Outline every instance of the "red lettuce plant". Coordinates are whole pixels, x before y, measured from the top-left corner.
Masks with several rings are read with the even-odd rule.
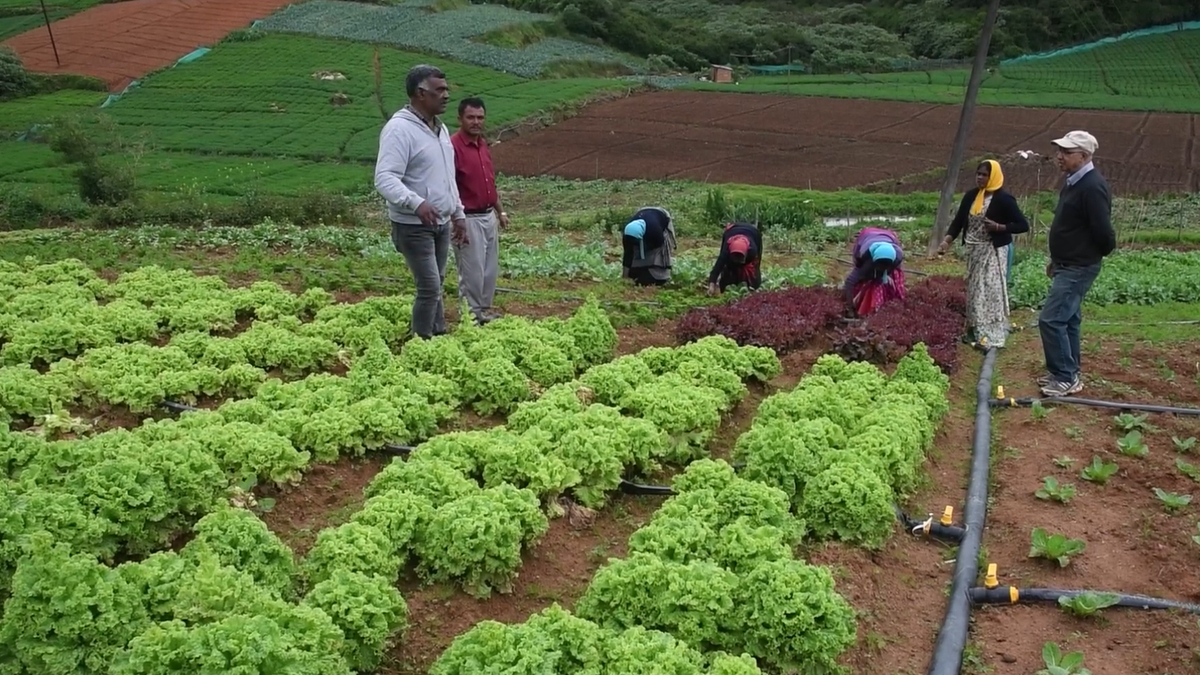
[[[957,365],[958,341],[965,328],[966,291],[965,280],[958,277],[939,276],[929,278],[909,289],[908,295],[904,301],[888,303],[860,323],[838,331],[834,339],[834,350],[845,358],[887,363],[894,361],[919,342],[925,343],[932,357],[945,372],[952,372]]]
[[[713,334],[726,335],[740,344],[769,347],[782,354],[798,348],[819,334],[824,332],[844,314],[845,306],[840,292],[832,288],[803,287],[754,293],[727,305],[719,305],[692,309],[681,318],[676,327],[676,338],[683,343]]]
[[[740,344],[770,347],[780,355],[796,349],[823,333],[833,332],[833,350],[845,358],[883,364],[895,362],[919,342],[925,343],[931,355],[943,370],[951,373],[957,364],[958,341],[964,330],[966,303],[966,283],[962,277],[937,276],[928,278],[910,287],[905,301],[888,303],[863,320],[847,325],[838,322],[845,312],[845,304],[840,289],[809,287],[755,293],[729,304],[691,309],[677,324],[676,337],[682,344],[714,333],[730,337]]]

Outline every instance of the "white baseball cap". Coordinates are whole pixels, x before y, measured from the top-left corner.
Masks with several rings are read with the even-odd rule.
[[[1085,131],[1079,130],[1069,131],[1064,137],[1052,141],[1052,144],[1066,150],[1082,150],[1090,155],[1095,153],[1098,148],[1098,141],[1093,135]]]

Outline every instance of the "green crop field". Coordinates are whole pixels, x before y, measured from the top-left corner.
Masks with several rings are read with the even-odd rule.
[[[621,64],[633,71],[640,66],[641,60],[608,48],[560,38],[546,37],[520,48],[488,44],[477,39],[485,34],[510,27],[549,21],[554,17],[516,10],[501,5],[470,4],[441,11],[435,11],[432,0],[410,0],[384,6],[335,0],[314,0],[309,2],[289,6],[258,24],[262,30],[341,38],[390,45],[421,52],[438,54],[457,60],[527,77],[538,77],[546,67],[558,62],[580,61]]]
[[[298,194],[316,184],[331,192],[359,194],[370,189],[371,169],[363,165],[280,158],[258,158],[151,151],[137,157],[136,166],[139,186],[152,192],[173,193],[193,192],[232,197],[242,196],[255,192],[268,192],[274,194]],[[46,144],[9,141],[0,143],[0,153],[5,159],[0,165],[0,188],[19,188],[53,194],[70,194],[76,186],[71,174],[73,166],[63,163]]]
[[[4,40],[29,30],[44,25],[45,20],[38,0],[0,0],[0,40]],[[47,12],[52,22],[100,4],[101,0],[47,0],[45,4]]]
[[[315,159],[373,160],[377,150],[378,136],[384,117],[374,97],[371,45],[299,36],[268,35],[255,41],[223,43],[205,57],[154,76],[107,109],[118,124],[147,131],[157,149],[245,155],[288,156]],[[389,115],[405,103],[403,76],[413,64],[428,62],[445,69],[452,88],[452,100],[478,94],[486,99],[490,126],[496,128],[558,105],[581,101],[602,90],[628,87],[628,83],[599,79],[526,80],[495,71],[381,47],[384,102]],[[455,127],[454,112],[449,110],[445,122]]]
[[[993,67],[983,81],[978,100],[981,104],[1086,109],[1139,110],[1170,112],[1200,112],[1200,29],[1121,40],[1084,51]],[[966,69],[937,71],[870,74],[767,76],[750,77],[738,84],[736,90],[766,93],[959,104],[970,73]],[[687,86],[695,89],[730,90],[730,86],[703,82]]]
[[[106,99],[107,94],[101,92],[76,90],[65,90],[51,93],[2,102],[0,118],[0,135],[15,135],[28,131],[33,125],[46,123],[58,116],[68,115],[96,108]]]

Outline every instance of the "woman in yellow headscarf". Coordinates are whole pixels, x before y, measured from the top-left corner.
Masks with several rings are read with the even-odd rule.
[[[970,333],[967,340],[981,347],[1004,347],[1009,330],[1009,305],[1007,289],[1008,259],[1014,235],[1029,232],[1029,224],[1014,197],[1003,189],[1004,179],[1000,164],[992,159],[979,164],[976,173],[977,188],[966,192],[955,217],[938,251],[943,254],[960,235],[968,253],[967,284],[967,323]]]

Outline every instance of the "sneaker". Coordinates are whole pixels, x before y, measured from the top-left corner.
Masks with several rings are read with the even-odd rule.
[[[1053,381],[1049,383],[1041,388],[1041,393],[1048,397],[1058,397],[1067,396],[1078,393],[1083,390],[1083,384],[1077,375],[1073,381],[1068,383]]]
[[[1048,374],[1040,377],[1036,379],[1036,383],[1039,388],[1045,387],[1054,382],[1053,378]],[[1081,374],[1075,378],[1079,381],[1082,382],[1082,378]]]

